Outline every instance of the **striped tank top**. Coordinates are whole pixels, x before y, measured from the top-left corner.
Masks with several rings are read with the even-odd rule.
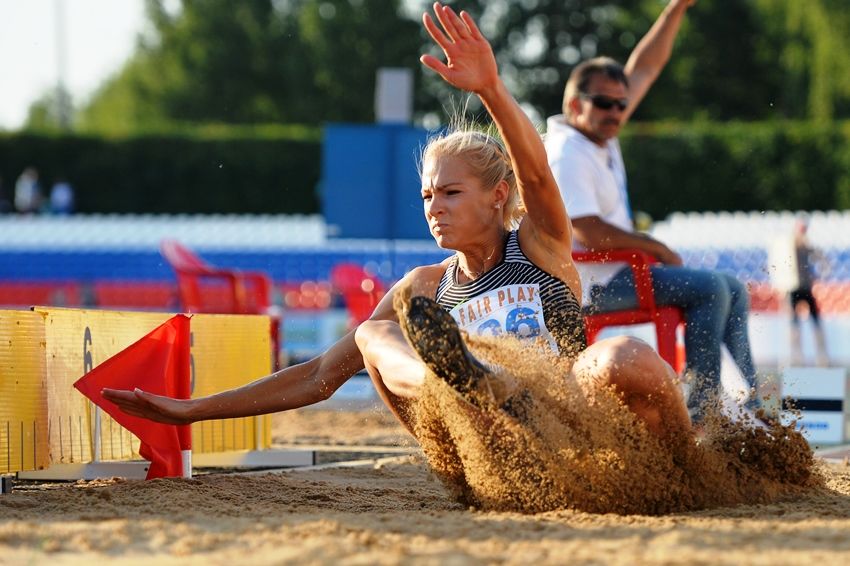
[[[461,328],[472,335],[496,335],[510,333],[522,339],[543,340],[560,356],[574,357],[587,346],[581,307],[571,290],[563,281],[545,272],[530,261],[520,249],[517,231],[509,231],[502,261],[476,280],[458,284],[457,277],[459,268],[457,254],[452,258],[437,288],[436,301],[451,314]]]

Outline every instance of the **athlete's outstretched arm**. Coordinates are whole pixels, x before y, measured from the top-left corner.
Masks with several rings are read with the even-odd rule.
[[[351,331],[320,355],[307,362],[281,370],[243,386],[205,397],[187,400],[181,400],[140,391],[104,389],[104,397],[113,402],[126,413],[170,424],[183,424],[210,419],[235,418],[277,412],[306,406],[326,399],[353,375],[364,368],[364,362],[355,340],[355,332]],[[392,305],[395,286],[380,302],[372,316],[372,320],[397,320]]]
[[[441,27],[426,13],[423,17],[424,24],[430,35],[445,53],[446,63],[430,55],[421,56],[421,61],[455,87],[474,93],[479,96],[497,126],[508,152],[527,213],[523,226],[527,224],[537,239],[554,240],[568,251],[571,245],[571,227],[556,183],[549,167],[544,145],[538,132],[500,79],[495,58],[490,45],[468,13],[462,11],[459,16],[449,7],[434,3],[434,11]]]
[[[103,394],[106,399],[113,402],[126,413],[156,421],[174,424],[183,424],[210,419],[235,418],[276,412],[309,405],[326,399],[351,376],[365,366],[355,343],[353,330],[321,355],[305,363],[289,367],[240,387],[197,399],[183,400],[151,394],[137,389],[133,391],[104,389]]]

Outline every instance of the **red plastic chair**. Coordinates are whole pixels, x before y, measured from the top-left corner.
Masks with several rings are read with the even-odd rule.
[[[207,263],[185,246],[174,240],[163,240],[160,246],[160,252],[175,272],[178,285],[178,294],[183,310],[190,313],[247,314],[263,314],[271,317],[271,340],[274,354],[273,359],[275,368],[279,366],[281,312],[272,302],[272,282],[269,276],[263,272],[218,268]]]
[[[159,282],[133,281],[99,281],[94,283],[93,288],[95,303],[99,308],[118,309],[170,310],[174,308],[174,290],[171,284]]]
[[[36,305],[67,307],[74,307],[83,305],[81,288],[78,283],[69,281],[11,281],[7,282],[0,282],[0,305],[14,307],[28,307]]]
[[[638,307],[634,309],[605,312],[585,312],[585,325],[588,344],[592,344],[601,330],[606,327],[649,323],[653,323],[655,327],[658,353],[666,361],[679,373],[683,371],[685,364],[683,352],[679,352],[676,335],[678,326],[684,323],[684,317],[680,308],[671,306],[656,306],[652,284],[651,265],[658,262],[655,258],[643,251],[631,249],[619,249],[600,252],[573,252],[573,258],[576,263],[595,263],[624,262],[629,264],[634,276]]]
[[[349,314],[351,327],[356,326],[369,318],[377,305],[386,292],[384,284],[376,277],[370,274],[360,265],[352,263],[341,263],[333,267],[330,274],[332,287],[342,296]]]

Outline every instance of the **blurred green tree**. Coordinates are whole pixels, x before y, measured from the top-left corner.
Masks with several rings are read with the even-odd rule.
[[[769,119],[777,115],[776,105],[782,78],[782,68],[776,64],[775,37],[763,33],[764,16],[753,0],[699,0],[688,12],[677,40],[671,60],[635,116],[636,120],[676,119],[747,120]],[[642,2],[640,36],[644,33],[659,12],[660,2],[647,0]]]
[[[145,0],[152,31],[140,38],[135,56],[97,92],[82,113],[81,124],[84,128],[104,130],[142,129],[177,122],[257,123],[262,122],[316,123],[325,120],[369,121],[373,113],[373,97],[376,69],[385,66],[405,66],[418,69],[418,53],[421,43],[419,25],[400,14],[397,0],[245,0],[235,3],[224,0],[182,0],[179,9],[170,11],[163,0]]]
[[[509,86],[519,99],[534,108],[539,117],[558,112],[562,105],[563,87],[573,67],[581,61],[599,55],[607,55],[625,63],[632,49],[653,24],[667,2],[655,0],[466,0],[452,4],[467,10],[478,18],[485,34],[490,38]],[[753,0],[700,0],[687,15],[669,65],[635,116],[637,120],[710,118],[715,119],[760,119],[772,116],[774,99],[782,77],[782,69],[776,66],[771,38],[761,35],[762,16]],[[437,97],[447,96],[450,92],[440,84],[428,84]]]
[[[376,70],[384,65],[413,68],[417,78],[415,109],[417,114],[450,115],[481,112],[476,99],[458,93],[416,62],[421,51],[436,49],[417,21],[431,0],[245,0],[235,3],[224,0],[182,0],[175,10],[164,0],[146,0],[151,30],[140,38],[136,55],[96,93],[78,120],[84,128],[104,130],[156,129],[175,122],[261,123],[268,122],[318,124],[324,121],[371,121]],[[687,15],[671,62],[635,116],[636,120],[754,120],[780,118],[812,118],[823,120],[850,116],[850,13],[842,0],[699,0]],[[624,62],[666,4],[666,0],[457,0],[452,6],[470,11],[492,43],[508,86],[538,120],[560,110],[563,87],[571,69],[581,60],[604,53]]]
[[[836,118],[850,116],[850,14],[846,0],[757,0],[767,33],[774,38],[773,59],[782,70],[780,87],[781,91],[780,104],[784,115],[826,121]]]
[[[751,120],[782,118],[808,118],[827,119],[850,116],[850,16],[846,0],[699,0],[688,12],[670,62],[635,116],[636,120],[678,119]],[[540,117],[557,112],[561,108],[563,87],[572,68],[581,61],[597,55],[607,55],[625,63],[631,51],[668,3],[662,0],[460,0],[451,4],[458,9],[466,9],[477,18],[485,34],[490,38],[509,86],[519,99],[533,108]],[[444,100],[453,95],[451,89],[432,77],[424,84],[433,97]],[[425,9],[429,2],[416,0],[417,9]]]
[[[623,60],[637,40],[634,30],[635,21],[631,15],[639,8],[641,0],[483,0],[460,0],[451,4],[455,10],[466,10],[474,17],[492,45],[506,83],[516,97],[540,119],[560,110],[564,85],[571,69],[582,60],[604,54]],[[427,73],[423,88],[430,97],[442,101],[457,100],[457,93],[432,73]],[[472,98],[459,103],[445,104],[443,111],[453,114],[466,110],[476,114],[480,108],[477,99]],[[430,2],[419,0],[415,3],[420,12],[428,7]],[[435,54],[440,51],[428,39],[428,48]]]
[[[48,90],[30,105],[24,127],[27,131],[50,132],[68,130],[72,126],[73,106],[71,95],[62,85]]]
[[[323,0],[304,2],[298,14],[298,27],[312,74],[312,88],[317,97],[305,115],[311,124],[326,121],[372,121],[374,116],[374,89],[377,69],[381,67],[404,67],[412,69],[418,77],[421,71],[418,59],[422,43],[420,25],[400,12],[400,3],[395,0]]]

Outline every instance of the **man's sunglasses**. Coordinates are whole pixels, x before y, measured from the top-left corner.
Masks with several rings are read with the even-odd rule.
[[[580,94],[580,97],[587,100],[590,100],[593,106],[601,110],[610,110],[616,105],[620,111],[625,111],[628,105],[628,99],[624,98],[621,99],[609,97],[604,95],[598,95]]]

